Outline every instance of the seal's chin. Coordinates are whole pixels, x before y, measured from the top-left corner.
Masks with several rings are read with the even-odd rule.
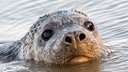
[[[73,63],[79,63],[86,62],[90,60],[92,60],[88,57],[82,56],[78,56],[73,58],[68,62],[72,64]]]

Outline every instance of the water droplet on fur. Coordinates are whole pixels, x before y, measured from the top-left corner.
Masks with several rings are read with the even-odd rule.
[[[66,30],[68,29],[64,29],[64,32],[68,31]]]

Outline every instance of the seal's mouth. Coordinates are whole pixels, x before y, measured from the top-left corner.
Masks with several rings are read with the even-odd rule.
[[[72,58],[69,60],[69,63],[80,63],[89,61],[91,58],[86,56],[76,56]]]

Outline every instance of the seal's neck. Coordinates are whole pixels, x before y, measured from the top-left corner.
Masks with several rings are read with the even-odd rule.
[[[19,53],[21,48],[20,48],[22,44],[20,40],[15,42],[9,43],[4,44],[2,47],[0,47],[1,52],[0,50],[0,56],[1,58],[0,59],[11,61],[14,60],[19,59]]]

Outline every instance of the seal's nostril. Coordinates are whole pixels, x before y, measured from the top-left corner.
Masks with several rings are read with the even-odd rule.
[[[72,43],[72,39],[70,37],[66,36],[65,38],[65,42]]]
[[[85,33],[84,35],[83,33],[79,35],[79,37],[80,41],[84,40],[86,38]]]

